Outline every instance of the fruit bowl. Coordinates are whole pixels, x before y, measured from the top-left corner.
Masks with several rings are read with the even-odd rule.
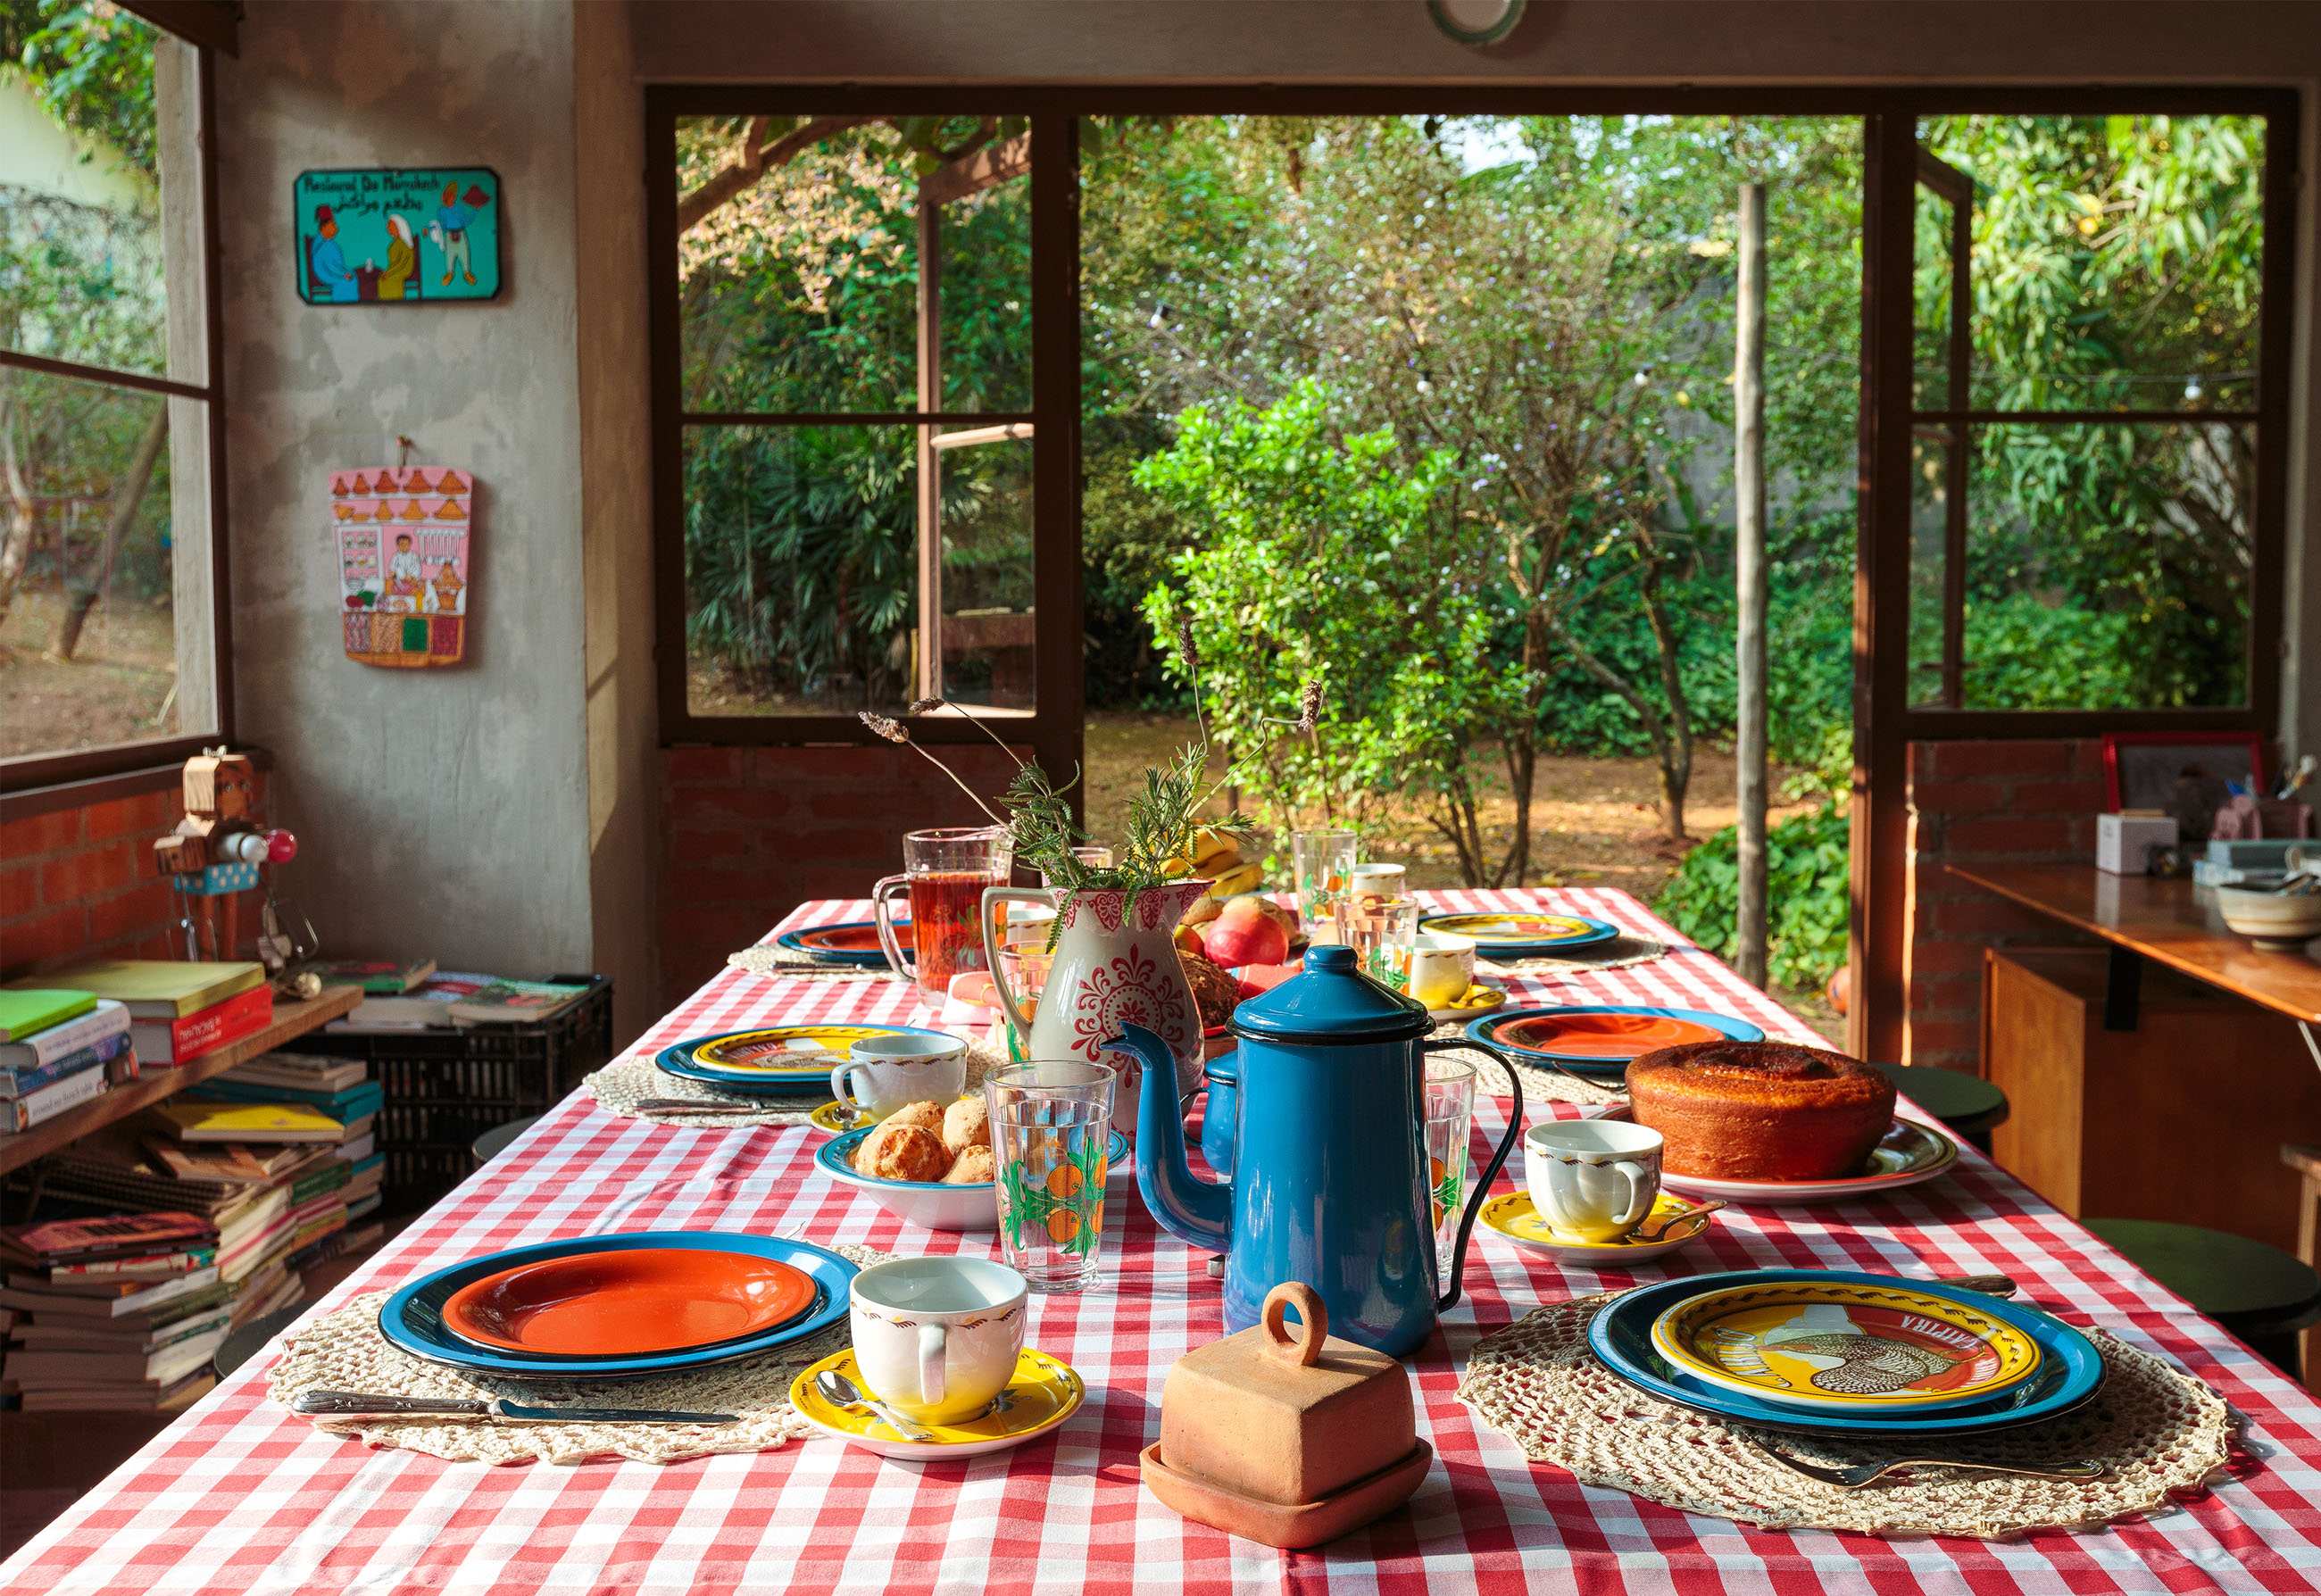
[[[2236,934],[2251,937],[2259,950],[2299,953],[2307,943],[2321,935],[2321,892],[2285,894],[2218,886],[2216,890],[2218,909],[2226,926]]]

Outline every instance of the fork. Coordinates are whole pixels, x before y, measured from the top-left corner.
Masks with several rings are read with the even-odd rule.
[[[1808,1478],[1848,1491],[1862,1488],[1889,1473],[1904,1469],[1922,1467],[1946,1467],[2067,1482],[2096,1479],[2107,1473],[2107,1465],[2095,1458],[2037,1468],[1958,1459],[1927,1458],[1898,1458],[1855,1465],[1830,1466],[1807,1463],[1745,1434],[1743,1437],[1756,1452]]]

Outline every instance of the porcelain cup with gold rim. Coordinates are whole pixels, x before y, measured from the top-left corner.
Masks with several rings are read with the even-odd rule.
[[[1421,932],[1415,939],[1409,995],[1431,1008],[1443,1008],[1463,998],[1472,987],[1477,944],[1473,938],[1449,933]]]
[[[1659,1132],[1623,1121],[1591,1119],[1552,1122],[1532,1126],[1525,1139],[1525,1180],[1538,1214],[1560,1237],[1592,1243],[1608,1243],[1630,1233],[1651,1211],[1660,1189],[1663,1141]]]
[[[872,1120],[882,1119],[913,1102],[925,1101],[947,1108],[965,1090],[967,1042],[961,1037],[941,1032],[899,1032],[860,1038],[851,1044],[849,1061],[832,1071],[832,1090],[839,1102]]]
[[[960,1423],[976,1418],[1008,1385],[1024,1343],[1028,1286],[1024,1275],[1000,1263],[964,1257],[924,1257],[895,1260],[863,1270],[851,1281],[851,1319],[856,1364],[871,1394],[911,1418],[931,1425]]]

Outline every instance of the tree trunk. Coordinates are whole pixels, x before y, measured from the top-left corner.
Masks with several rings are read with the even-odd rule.
[[[88,614],[107,585],[120,550],[146,495],[168,431],[168,406],[166,402],[157,403],[152,420],[140,442],[126,475],[115,485],[113,508],[96,569],[75,588],[48,657],[58,662],[70,662]]]
[[[1661,768],[1662,807],[1669,841],[1679,843],[1688,841],[1683,815],[1692,762],[1692,742],[1688,701],[1681,679],[1678,645],[1661,595],[1660,562],[1648,551],[1643,554],[1644,571],[1641,586],[1647,614],[1658,649],[1662,685],[1670,707],[1669,728],[1665,735],[1655,730],[1654,743]]]
[[[21,470],[15,449],[14,402],[0,400],[0,482],[5,482],[9,505],[4,532],[0,532],[0,626],[4,628],[32,548],[34,523],[34,505]]]
[[[1535,778],[1536,758],[1535,737],[1528,726],[1503,743],[1515,808],[1514,842],[1496,883],[1520,888],[1526,884],[1531,852],[1531,804]]]

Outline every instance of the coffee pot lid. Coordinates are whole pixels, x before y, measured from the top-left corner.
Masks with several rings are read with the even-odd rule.
[[[1426,1007],[1361,972],[1356,950],[1343,945],[1315,945],[1306,953],[1302,971],[1260,997],[1244,1001],[1233,1010],[1230,1028],[1239,1036],[1282,1043],[1311,1044],[1401,1040],[1423,1035],[1433,1028]]]

